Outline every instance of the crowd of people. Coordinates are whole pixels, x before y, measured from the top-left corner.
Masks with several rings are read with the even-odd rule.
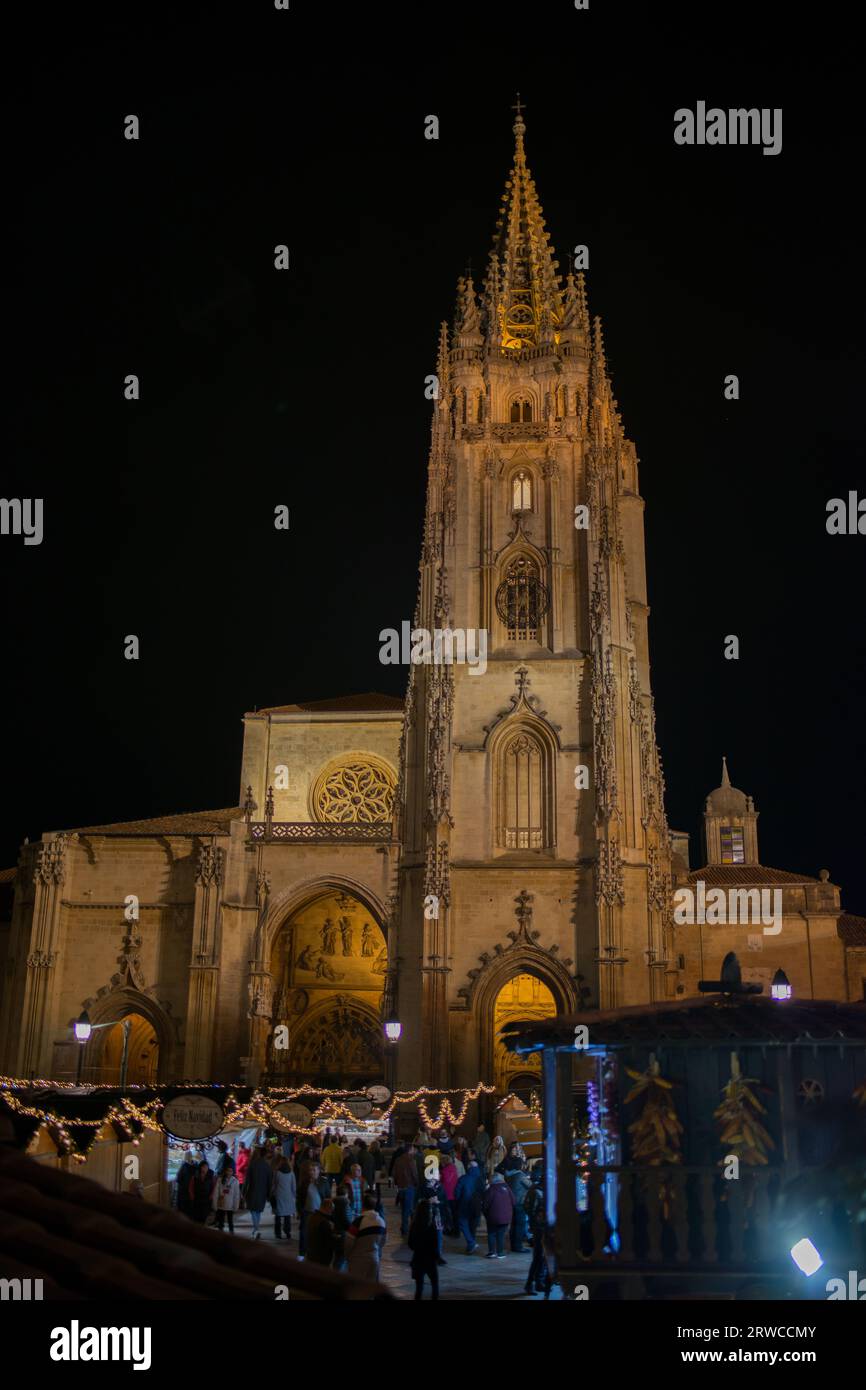
[[[446,1124],[435,1137],[422,1127],[413,1140],[396,1148],[389,1166],[401,1212],[401,1233],[406,1237],[412,1253],[412,1271],[416,1286],[416,1300],[422,1297],[425,1278],[429,1280],[432,1298],[438,1298],[438,1269],[443,1263],[443,1236],[463,1237],[467,1256],[478,1250],[477,1231],[483,1215],[487,1237],[486,1259],[505,1259],[507,1238],[512,1253],[521,1253],[531,1246],[533,1256],[525,1284],[526,1293],[542,1292],[548,1298],[552,1281],[545,1238],[546,1226],[543,1192],[543,1166],[539,1161],[530,1168],[520,1144],[515,1141],[507,1146],[501,1136],[491,1139],[483,1124],[479,1125],[473,1140],[451,1132]]]
[[[411,1141],[402,1142],[387,1158],[381,1140],[348,1139],[327,1129],[320,1141],[277,1136],[250,1149],[242,1142],[234,1159],[224,1141],[217,1141],[216,1168],[195,1150],[185,1157],[176,1179],[177,1209],[192,1219],[234,1232],[234,1214],[243,1206],[250,1213],[253,1239],[259,1239],[262,1217],[269,1206],[273,1215],[275,1239],[292,1241],[292,1221],[297,1221],[298,1257],[377,1282],[387,1232],[382,1192],[386,1183],[394,1184],[401,1231],[410,1251],[416,1299],[422,1299],[426,1279],[433,1299],[438,1298],[444,1236],[463,1237],[466,1255],[473,1255],[480,1245],[475,1235],[484,1216],[488,1260],[506,1259],[506,1240],[511,1253],[533,1252],[524,1289],[550,1297],[551,1280],[541,1162],[530,1166],[519,1143],[492,1138],[481,1123],[471,1141],[445,1125],[434,1135],[422,1127]]]

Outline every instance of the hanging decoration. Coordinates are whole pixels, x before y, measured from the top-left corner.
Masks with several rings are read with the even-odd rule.
[[[768,1161],[768,1150],[775,1147],[772,1139],[758,1117],[767,1112],[750,1087],[760,1084],[757,1079],[742,1077],[738,1053],[731,1052],[731,1077],[722,1089],[723,1101],[713,1113],[718,1123],[719,1137],[724,1153],[718,1164],[724,1165],[727,1156],[731,1154],[747,1165],[766,1165]]]
[[[647,1166],[673,1165],[682,1163],[681,1138],[684,1129],[676,1114],[672,1092],[673,1084],[661,1077],[659,1065],[655,1055],[651,1053],[647,1070],[644,1074],[626,1067],[627,1073],[635,1083],[625,1098],[626,1105],[644,1094],[645,1098],[640,1116],[627,1127],[632,1137],[632,1157],[635,1163]],[[665,1219],[669,1218],[674,1194],[671,1183],[666,1180],[660,1184],[659,1197]]]

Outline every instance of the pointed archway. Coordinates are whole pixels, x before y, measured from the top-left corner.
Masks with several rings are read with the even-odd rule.
[[[475,1075],[488,1082],[494,1077],[496,1068],[496,1016],[497,1002],[503,989],[518,976],[530,976],[546,989],[544,1008],[548,1007],[547,994],[553,1002],[553,1014],[574,1013],[578,1006],[578,986],[570,971],[572,960],[559,958],[557,944],[546,948],[540,942],[541,932],[532,928],[533,896],[524,890],[515,897],[515,914],[518,926],[507,933],[510,943],[507,947],[499,944],[479,955],[480,967],[468,971],[469,983],[458,991],[465,1009],[471,1014],[471,1034],[477,1049],[477,1068]],[[532,1017],[531,1007],[525,1016]]]

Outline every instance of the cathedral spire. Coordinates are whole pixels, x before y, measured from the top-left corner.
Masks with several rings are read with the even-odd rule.
[[[488,313],[494,325],[495,339],[502,349],[515,350],[542,345],[544,327],[556,337],[564,315],[557,262],[554,258],[534,182],[527,164],[524,143],[526,128],[518,95],[514,125],[515,149],[513,164],[505,188],[494,244],[497,274],[487,279]],[[499,293],[493,296],[493,284]]]
[[[722,762],[722,776],[720,785],[725,788],[731,786],[725,754],[723,755]]]

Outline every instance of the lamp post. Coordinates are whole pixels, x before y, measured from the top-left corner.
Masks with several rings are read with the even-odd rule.
[[[129,1039],[131,1028],[131,1021],[129,1017],[122,1019],[92,1025],[85,1009],[76,1021],[73,1029],[75,1038],[79,1045],[76,1084],[81,1085],[84,1049],[94,1030],[115,1026],[119,1021],[123,1034],[123,1040],[120,1073],[120,1089],[125,1089],[127,1080]]]

